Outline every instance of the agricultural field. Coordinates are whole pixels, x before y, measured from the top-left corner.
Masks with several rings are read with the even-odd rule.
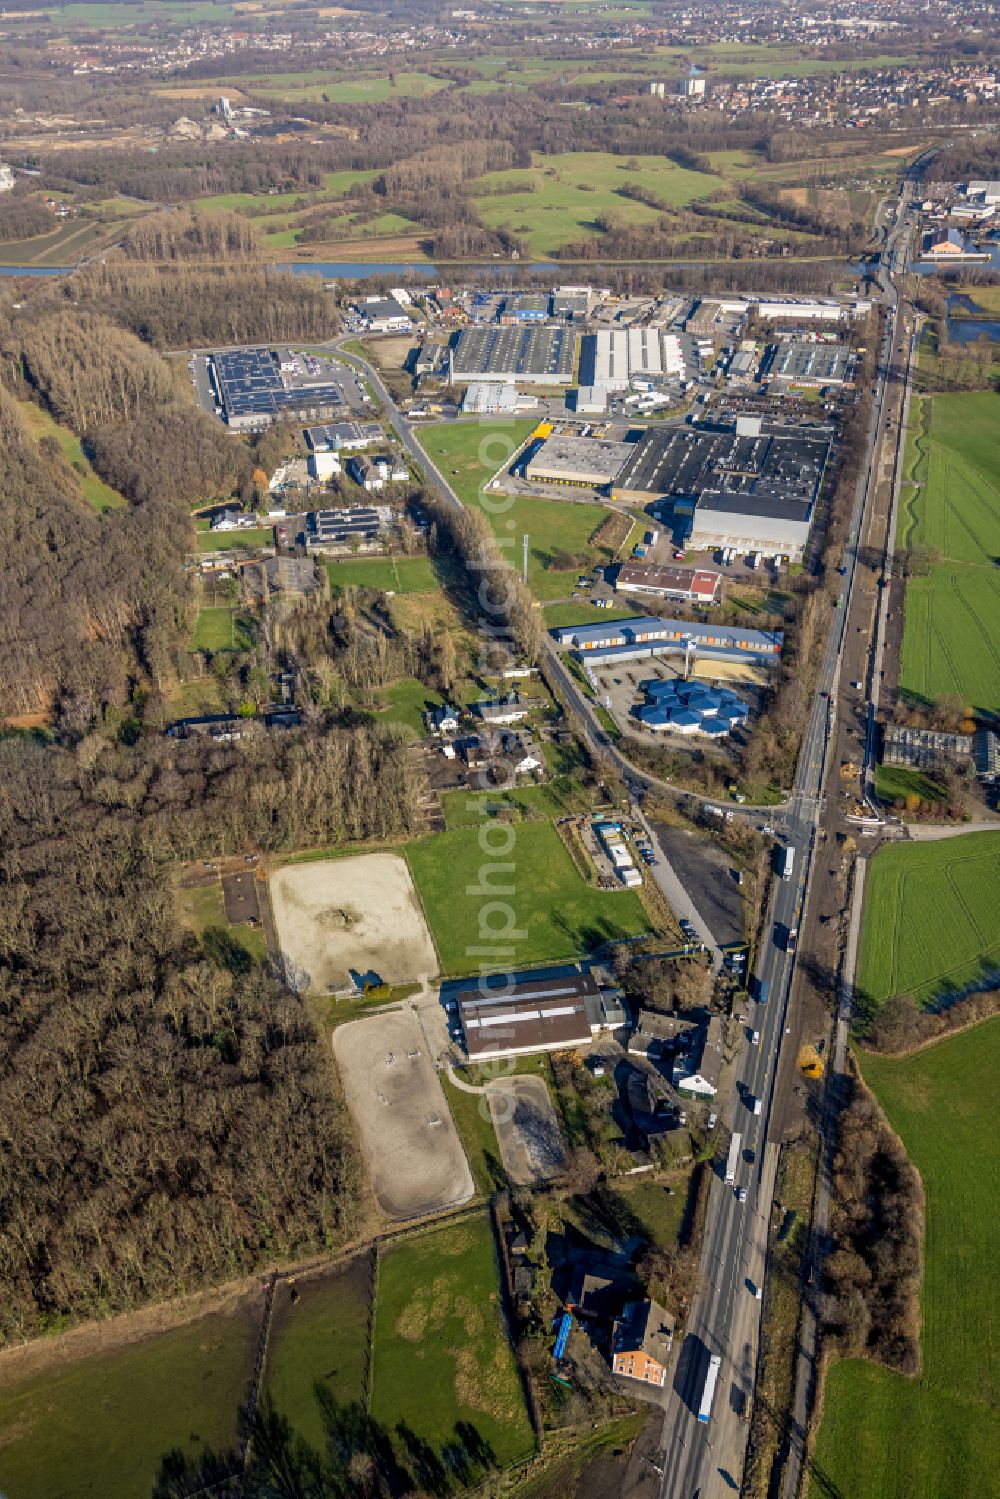
[[[164,1456],[175,1448],[194,1461],[205,1451],[230,1449],[237,1441],[239,1413],[249,1385],[259,1328],[254,1307],[239,1315],[214,1314],[131,1345],[54,1365],[25,1379],[0,1373],[0,1429],[4,1432],[0,1465],[6,1499],[131,1499],[150,1492]]]
[[[892,996],[905,993],[924,1005],[981,983],[984,978],[1000,970],[1000,833],[982,832],[929,842],[893,845],[880,851],[868,864],[857,985],[869,1004],[876,1007]]]
[[[19,401],[18,408],[22,421],[36,442],[44,438],[54,438],[76,479],[82,497],[98,514],[124,507],[127,502],[123,496],[104,482],[94,470],[84,452],[79,438],[68,428],[58,423],[50,414],[32,401]]]
[[[907,583],[899,686],[902,693],[923,704],[955,692],[976,713],[992,713],[1000,709],[1000,641],[995,624],[1000,614],[1000,578],[995,561],[1000,554],[1000,397],[990,391],[929,396],[911,408],[915,426],[907,447],[906,472],[909,483],[900,513],[900,546],[930,548],[932,563],[928,576],[912,578]]]
[[[922,1178],[926,1199],[926,1233],[922,1309],[922,1370],[912,1381],[858,1359],[835,1363],[829,1370],[810,1499],[836,1493],[859,1499],[912,1499],[916,1494],[951,1499],[996,1493],[996,1453],[1000,1435],[1000,1303],[995,1293],[996,1228],[994,1207],[1000,1187],[1000,1149],[995,1128],[995,1081],[1000,1060],[1000,1021],[993,1019],[902,1060],[865,1056],[861,1068]]]
[[[549,822],[531,822],[513,828],[511,850],[501,861],[515,867],[504,876],[504,883],[515,887],[509,899],[521,934],[510,939],[511,966],[522,967],[575,958],[608,940],[644,934],[651,924],[639,895],[633,890],[604,891],[584,883],[555,827]],[[479,971],[479,960],[469,952],[484,940],[479,930],[480,912],[494,925],[502,925],[495,914],[488,914],[483,896],[466,892],[479,887],[484,870],[501,862],[500,856],[483,852],[477,828],[458,827],[408,845],[406,853],[440,958],[442,974],[457,976]],[[497,935],[486,939],[496,946]]]
[[[497,1463],[507,1464],[530,1453],[533,1441],[516,1368],[502,1322],[496,1258],[490,1223],[485,1214],[410,1238],[383,1252],[378,1271],[371,1413],[389,1429],[404,1421],[437,1451],[455,1439],[456,1423],[468,1423],[491,1450]]]
[[[525,236],[532,256],[552,256],[565,244],[589,238],[597,231],[595,221],[601,214],[612,212],[625,223],[655,223],[661,211],[620,195],[617,190],[634,184],[655,195],[669,208],[682,207],[717,190],[721,184],[714,176],[681,168],[665,157],[651,156],[628,158],[604,152],[568,152],[556,154],[535,154],[531,169],[492,172],[474,184],[476,206],[483,220],[492,227],[506,225]]]

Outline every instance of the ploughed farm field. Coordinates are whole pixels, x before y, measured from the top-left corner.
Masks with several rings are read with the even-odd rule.
[[[1000,1020],[992,1019],[902,1060],[864,1056],[861,1068],[922,1178],[926,1196],[921,1372],[911,1380],[856,1358],[833,1364],[828,1373],[823,1417],[818,1436],[809,1499],[837,1494],[857,1499],[967,1499],[1000,1493],[996,1455],[1000,1438],[1000,1304],[995,1285],[997,1247],[996,1202],[1000,1187],[1000,1141],[995,1128],[996,1075],[1000,1060]]]

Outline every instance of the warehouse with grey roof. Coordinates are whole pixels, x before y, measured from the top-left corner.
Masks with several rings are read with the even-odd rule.
[[[538,448],[525,464],[524,475],[530,482],[604,488],[612,482],[632,452],[633,444],[573,434],[553,433]]]
[[[644,504],[670,529],[675,545],[697,548],[726,547],[799,558],[805,547],[832,442],[832,430],[824,426],[801,426],[764,423],[760,417],[739,417],[733,424],[650,428],[643,434],[612,486],[612,497],[624,503]]]
[[[465,328],[456,335],[450,350],[449,367],[449,383],[464,383],[483,379],[507,381],[512,383],[570,385],[573,375],[576,335],[568,326],[513,326]]]

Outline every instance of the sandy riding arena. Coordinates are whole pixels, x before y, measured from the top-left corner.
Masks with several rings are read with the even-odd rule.
[[[503,1165],[511,1181],[517,1185],[531,1185],[546,1181],[559,1173],[565,1163],[565,1151],[558,1123],[547,1087],[543,1078],[521,1075],[491,1080],[486,1090]]]
[[[299,987],[313,993],[332,993],[350,986],[352,972],[362,977],[373,973],[388,984],[407,982],[438,972],[438,960],[406,862],[401,856],[385,853],[291,865],[280,869],[271,877],[270,892],[280,949]]]
[[[393,1220],[407,1220],[463,1203],[473,1195],[473,1183],[468,1164],[418,1019],[412,1012],[389,1011],[341,1026],[334,1034],[334,1049],[349,1109],[359,1129],[375,1195],[383,1212]]]

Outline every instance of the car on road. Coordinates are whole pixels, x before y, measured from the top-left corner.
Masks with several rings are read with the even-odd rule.
[[[679,924],[682,933],[687,939],[692,941],[697,940],[697,933],[692,923],[686,919],[680,919]]]
[[[855,679],[850,682],[851,688],[857,691],[863,690],[863,683],[859,680]]]
[[[760,1032],[756,1029],[752,1031],[750,1039],[752,1045],[756,1046],[759,1045],[760,1039]]]
[[[747,1199],[747,1190],[745,1186],[740,1186],[735,1188],[735,1194],[739,1203],[745,1203]]]

